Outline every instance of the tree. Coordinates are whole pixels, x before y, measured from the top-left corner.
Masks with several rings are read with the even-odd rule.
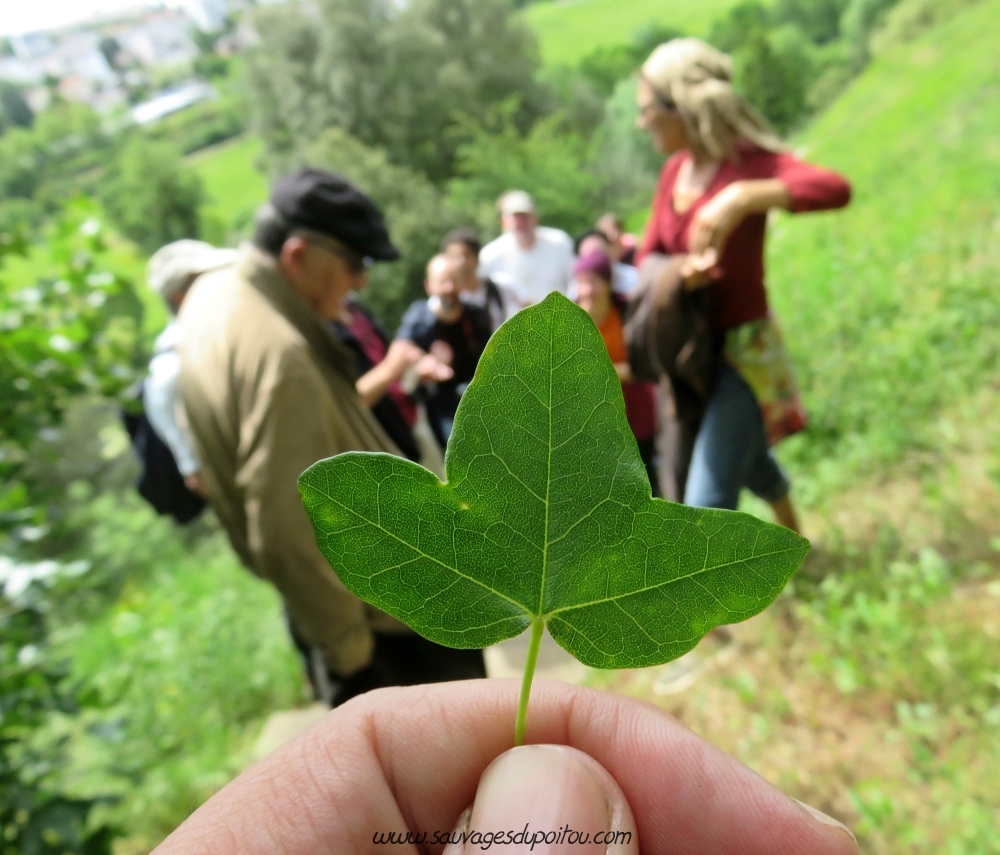
[[[423,175],[408,167],[391,163],[385,151],[365,145],[340,128],[331,128],[306,148],[297,164],[308,164],[328,169],[341,174],[372,198],[384,214],[394,243],[401,251],[401,260],[391,264],[377,264],[371,270],[369,287],[362,297],[376,312],[389,330],[393,331],[409,303],[424,296],[423,285],[426,263],[438,250],[440,238],[450,229],[458,225],[469,225],[472,217],[460,209],[446,204],[440,191]]]
[[[649,55],[658,45],[683,35],[680,31],[656,24],[652,24],[637,31],[628,44],[608,45],[597,48],[582,59],[580,63],[580,72],[594,85],[598,92],[607,97],[611,95],[617,83],[635,73]]]
[[[465,137],[457,149],[457,177],[449,184],[449,195],[456,203],[470,207],[487,199],[492,204],[504,191],[514,188],[528,189],[534,197],[543,223],[564,229],[573,234],[589,228],[601,211],[598,185],[588,167],[586,142],[577,135],[563,131],[559,114],[540,119],[526,135],[521,132],[516,123],[517,104],[515,99],[509,99],[493,108],[482,126],[470,118],[462,119],[455,131]]]
[[[779,24],[795,24],[815,44],[824,44],[837,38],[840,34],[841,18],[850,0],[778,0],[773,13],[775,22]]]
[[[183,238],[198,238],[200,230],[199,208],[204,194],[200,177],[183,168],[181,151],[171,143],[150,140],[137,133],[129,138],[110,169],[101,191],[101,200],[117,227],[144,250],[150,253],[166,243]]]
[[[719,49],[732,55],[734,67],[734,85],[768,120],[781,133],[786,133],[804,117],[808,110],[807,92],[816,74],[811,45],[798,27],[790,23],[773,29],[771,11],[754,0],[735,7],[713,25],[709,39]]]
[[[841,29],[850,48],[851,56],[856,70],[860,70],[870,60],[870,40],[873,33],[884,21],[889,10],[897,4],[898,0],[851,0],[843,14]]]
[[[636,127],[636,100],[637,78],[633,76],[620,81],[606,104],[605,119],[593,138],[589,160],[589,170],[601,186],[601,208],[624,215],[649,207],[655,191],[657,179],[665,158],[655,151],[648,134]]]
[[[34,120],[34,114],[24,97],[19,87],[5,82],[0,82],[0,135],[10,127],[30,128]]]
[[[457,141],[441,133],[459,113],[481,120],[491,105],[516,93],[521,96],[519,122],[524,129],[540,111],[539,88],[532,78],[540,63],[536,38],[519,19],[512,17],[508,0],[416,0],[402,7],[391,0],[320,0],[316,7],[261,8],[255,18],[257,30],[268,33],[261,46],[248,55],[247,72],[259,128],[269,152],[281,158],[314,140],[327,128],[337,124],[365,144],[384,149],[392,161],[423,171],[437,184],[452,174]]]

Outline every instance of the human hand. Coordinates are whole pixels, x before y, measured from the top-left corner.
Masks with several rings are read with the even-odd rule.
[[[447,365],[452,365],[454,358],[454,350],[446,341],[439,339],[432,343],[429,349],[429,353],[435,357],[439,361]]]
[[[857,855],[857,846],[846,827],[791,798],[651,704],[609,693],[543,680],[533,688],[526,746],[510,750],[519,689],[517,680],[480,680],[374,691],[335,709],[318,725],[242,774],[205,804],[155,850],[158,855],[317,855],[332,852],[348,855],[389,851],[388,840],[380,846],[372,838],[388,832],[428,833],[424,844],[391,846],[398,853],[482,853],[485,842],[443,846],[453,832],[519,832],[527,822],[531,833],[569,829],[633,833],[606,847],[568,842],[535,845],[533,855],[560,853],[622,855],[716,855]],[[529,847],[492,844],[489,852],[526,852]]]
[[[634,378],[631,369],[630,363],[626,361],[622,362],[613,363],[613,365],[619,378],[620,382],[625,383],[631,382]]]
[[[420,382],[429,383],[437,383],[449,381],[454,375],[453,369],[433,353],[425,354],[416,364],[415,369],[416,375]]]
[[[397,380],[410,366],[416,364],[424,355],[424,351],[412,341],[405,339],[395,339],[390,345],[383,360],[379,364],[391,377],[393,381]]]
[[[735,229],[748,213],[743,182],[735,182],[728,185],[701,207],[695,214],[692,220],[689,233],[689,251],[695,256],[700,255],[711,248],[720,256],[731,233]]]
[[[183,477],[183,480],[188,490],[197,495],[202,497],[206,496],[203,474],[199,471]]]
[[[679,270],[685,289],[690,290],[696,290],[710,284],[722,274],[718,264],[718,252],[713,248],[709,248],[699,254],[689,254],[682,263]]]

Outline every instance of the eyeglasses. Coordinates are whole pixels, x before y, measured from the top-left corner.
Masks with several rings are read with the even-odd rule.
[[[302,229],[295,233],[311,245],[326,251],[343,260],[353,275],[360,275],[373,265],[372,257],[364,256],[348,247],[336,239],[316,231]]]

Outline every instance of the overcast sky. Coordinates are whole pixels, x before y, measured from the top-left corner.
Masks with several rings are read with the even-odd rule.
[[[88,20],[99,14],[155,4],[141,0],[0,0],[0,35],[18,34],[43,29],[52,29]],[[176,6],[185,6],[184,0],[167,0],[163,5]]]

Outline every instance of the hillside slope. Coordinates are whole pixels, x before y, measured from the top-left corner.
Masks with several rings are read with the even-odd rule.
[[[629,42],[634,32],[650,24],[657,24],[695,35],[704,35],[714,21],[735,4],[735,0],[703,0],[695,4],[683,0],[550,0],[531,5],[524,13],[526,20],[539,37],[545,65],[574,64],[596,48]]]
[[[849,461],[864,465],[885,463],[910,447],[934,445],[933,418],[950,400],[980,387],[997,370],[997,326],[1000,322],[1000,89],[1000,0],[983,0],[915,41],[888,49],[803,136],[800,147],[810,159],[843,172],[854,184],[854,199],[847,211],[778,220],[772,232],[769,253],[770,289],[800,369],[814,428],[808,437],[790,441],[785,455],[797,462],[837,454],[837,471],[850,472]]]

